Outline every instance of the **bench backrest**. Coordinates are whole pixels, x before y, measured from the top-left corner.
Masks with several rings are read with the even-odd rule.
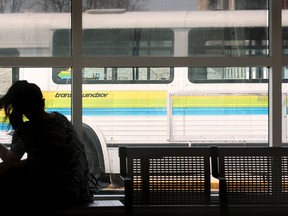
[[[226,201],[228,205],[239,204],[246,204],[250,205],[261,204],[288,204],[288,148],[271,147],[261,148],[260,147],[254,148],[223,148],[219,147],[218,149],[219,177],[225,179],[225,188],[222,188],[220,183],[220,198],[224,204]]]
[[[126,177],[131,180],[130,189],[131,195],[127,195],[132,197],[132,205],[140,204],[141,205],[180,205],[203,204],[210,204],[210,153],[209,148],[169,147],[155,147],[151,148],[147,147],[120,147],[119,150],[121,173],[121,177]]]

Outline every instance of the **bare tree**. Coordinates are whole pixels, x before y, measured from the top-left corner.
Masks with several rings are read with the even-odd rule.
[[[128,11],[140,10],[141,5],[138,3],[143,2],[148,0],[88,0],[87,3],[86,8],[83,9],[112,9],[110,8],[119,9],[125,9]]]
[[[71,1],[69,0],[45,0],[51,3],[51,6],[54,12],[67,12],[71,11]]]
[[[44,1],[38,2],[38,5],[40,5],[39,9],[40,8],[45,12],[49,12],[49,7],[50,9],[49,4],[50,3],[46,0],[42,0]]]
[[[1,0],[0,3],[0,12],[3,13],[17,13],[22,12],[24,8],[23,9],[24,4],[25,6],[26,0]]]
[[[21,11],[22,7],[22,5],[26,2],[22,0],[14,0],[12,1],[11,2],[11,12],[13,13],[17,13]]]
[[[71,0],[0,0],[0,13],[15,13],[24,12],[27,10],[31,10],[39,12],[71,12]],[[144,3],[150,0],[87,0],[83,6],[83,10],[94,9],[125,9],[128,11],[132,11],[139,10],[143,9]]]
[[[40,0],[36,2],[36,3],[40,11],[49,12],[70,12],[71,10],[71,0]]]
[[[5,5],[5,0],[0,0],[0,13],[4,13]]]

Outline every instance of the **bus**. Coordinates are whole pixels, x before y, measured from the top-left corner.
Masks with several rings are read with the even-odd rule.
[[[268,145],[268,68],[264,65],[260,67],[172,67],[168,66],[134,67],[118,66],[93,67],[85,65],[82,71],[83,124],[84,133],[83,137],[89,160],[97,176],[109,174],[116,186],[119,172],[118,147],[122,145],[156,145],[169,146],[218,145]],[[122,10],[106,13],[94,9],[83,13],[83,57],[182,57],[188,56],[211,57],[227,56],[244,57],[269,55],[269,46],[267,10],[211,11],[129,12]],[[60,13],[24,13],[22,14],[0,14],[0,56],[9,56],[28,57],[33,56],[56,57],[71,57],[71,37],[70,14]],[[25,80],[39,84],[45,97],[47,111],[58,111],[71,118],[71,87],[72,67],[37,68],[0,68],[1,77],[0,94],[4,94],[14,80]],[[283,137],[283,142],[287,141],[287,84],[288,70],[283,68]],[[288,53],[288,41],[286,11],[283,11],[283,52]],[[4,122],[1,131],[1,142],[10,143],[11,137]]]

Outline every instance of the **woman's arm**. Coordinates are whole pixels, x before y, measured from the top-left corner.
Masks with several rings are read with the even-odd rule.
[[[0,176],[2,176],[6,174],[10,168],[24,166],[27,162],[27,160],[26,159],[22,160],[21,159],[23,155],[22,153],[18,153],[11,150],[6,147],[5,145],[1,144],[0,145],[0,157],[2,160],[2,162],[0,164]]]
[[[0,145],[0,157],[2,160],[3,161],[17,161],[21,160],[22,156],[23,156],[23,153],[21,153],[15,152],[7,148],[5,145],[1,144]]]
[[[6,161],[20,161],[22,157],[24,154],[24,153],[15,152],[11,150],[8,150],[6,156]]]
[[[5,161],[6,159],[7,153],[9,149],[4,145],[2,144],[0,144],[0,157],[2,161]]]

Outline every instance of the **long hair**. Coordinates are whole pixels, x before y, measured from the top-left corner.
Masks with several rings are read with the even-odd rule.
[[[17,81],[9,88],[7,92],[0,100],[0,109],[4,109],[5,116],[4,117],[4,121],[7,121],[7,118],[9,118],[9,124],[14,128],[12,129],[17,129],[23,122],[23,115],[27,115],[27,113],[37,113],[44,109],[44,103],[43,96],[41,90],[37,85],[33,83],[29,83],[25,80],[20,80],[22,81]]]

